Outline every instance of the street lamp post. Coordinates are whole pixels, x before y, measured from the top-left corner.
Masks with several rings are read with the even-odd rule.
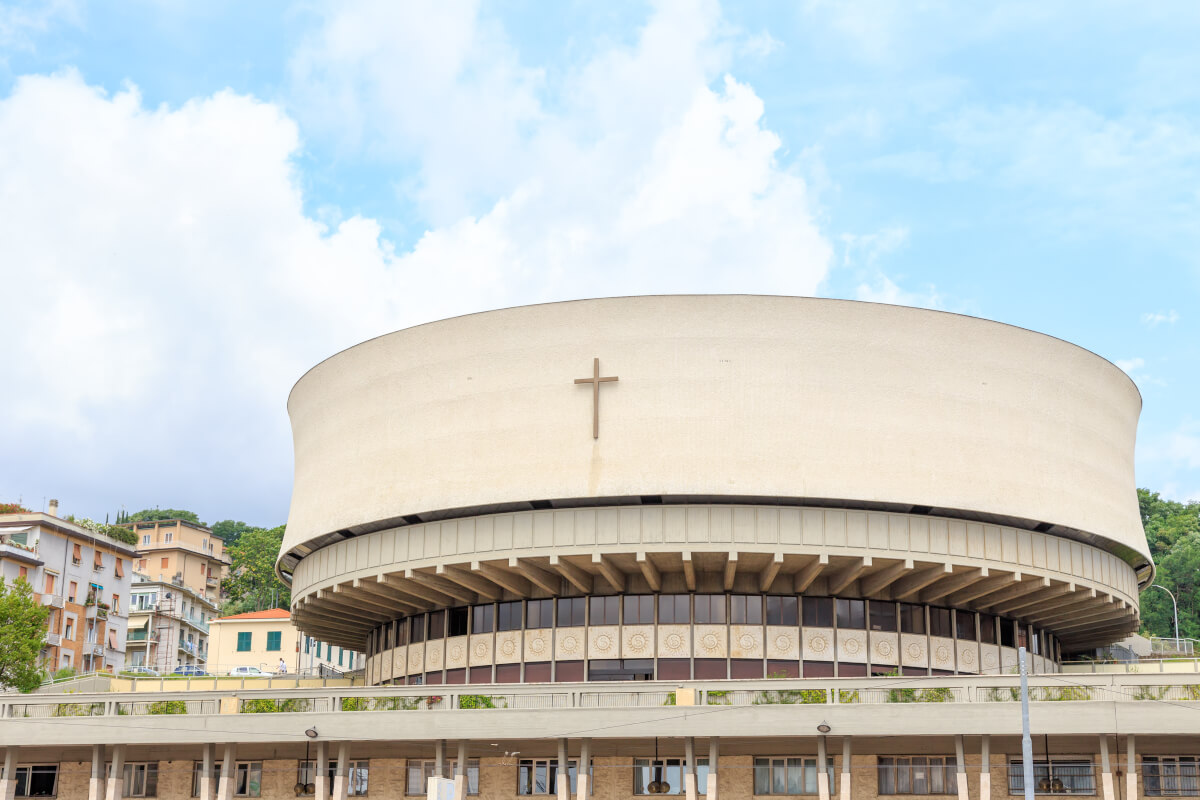
[[[1159,588],[1166,592],[1172,600],[1174,612],[1174,625],[1175,639],[1179,640],[1179,632],[1177,606],[1176,598],[1172,592],[1162,585],[1156,584],[1152,584],[1150,588]]]

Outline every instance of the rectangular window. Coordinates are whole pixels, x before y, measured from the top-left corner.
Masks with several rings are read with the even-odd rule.
[[[428,779],[434,776],[435,760],[413,760],[409,759],[406,765],[406,795],[424,797],[427,793]],[[475,795],[479,794],[479,759],[468,759],[466,773],[468,794]],[[443,773],[440,777],[452,779],[457,773],[457,759],[446,759],[443,763]]]
[[[306,636],[304,640],[304,653],[309,654],[311,650],[312,639],[313,638]]]
[[[577,627],[586,625],[586,599],[581,597],[561,598],[557,600],[557,626],[562,627]]]
[[[845,599],[838,598],[837,603],[837,625],[839,629],[856,629],[860,630],[866,628],[865,613],[865,602],[861,600]]]
[[[996,618],[988,614],[979,614],[980,640],[983,643],[992,645],[997,644],[996,635]]]
[[[409,622],[408,631],[410,644],[417,644],[425,641],[425,629],[427,618],[427,614],[418,614],[409,618]]]
[[[495,609],[493,604],[485,604],[483,605],[477,605],[472,608],[472,633],[476,634],[489,633],[493,632],[494,628],[494,621]]]
[[[469,630],[469,611],[468,607],[458,607],[449,609],[448,616],[448,636],[459,636],[468,634]]]
[[[237,633],[237,652],[249,652],[252,648],[252,636],[251,632],[246,631]]]
[[[669,794],[677,795],[684,793],[683,781],[684,769],[682,759],[634,759],[634,795]],[[696,780],[698,793],[704,795],[707,789],[708,759],[696,759]],[[666,790],[661,792],[652,792],[649,787],[655,782],[667,784]]]
[[[965,641],[975,641],[977,638],[975,616],[972,612],[959,610],[955,611],[955,621],[956,635],[957,639]]]
[[[169,566],[169,558],[165,557],[161,558],[160,569],[167,569]]]
[[[203,773],[203,762],[195,761],[193,767],[193,775],[191,797],[200,797],[200,780]],[[212,765],[210,777],[212,789],[215,793],[218,784],[220,773],[219,757]]]
[[[654,595],[627,595],[623,598],[624,612],[624,625],[649,624],[654,623]]]
[[[369,761],[349,761],[348,768],[347,796],[362,796],[367,794],[368,787],[369,767]],[[315,784],[316,769],[314,761],[299,761],[297,773],[297,784]],[[337,759],[330,759],[327,763],[327,785],[332,793],[333,782],[337,773]],[[314,785],[314,791],[297,794],[297,796],[312,796],[316,793]]]
[[[262,762],[237,762],[234,778],[234,797],[259,797],[261,793],[262,775]]]
[[[818,794],[817,779],[817,759],[812,757],[762,757],[754,759],[754,795],[814,795]],[[827,765],[831,793],[835,791],[833,766],[831,762]]]
[[[951,622],[951,610],[944,608],[937,608],[931,607],[929,610],[929,621],[930,625],[929,630],[930,635],[942,637],[951,637],[953,633]]]
[[[540,629],[553,627],[553,614],[554,600],[550,599],[530,600],[526,602],[526,627],[530,629]]]
[[[660,624],[690,624],[690,595],[684,594],[671,594],[669,595],[660,595],[658,599],[658,620]]]
[[[926,756],[914,757],[878,757],[878,795],[930,795],[957,794],[957,766],[955,757]]]
[[[998,618],[998,624],[1000,631],[1000,642],[1002,647],[1015,647],[1015,634],[1014,623],[1011,619]]]
[[[694,601],[694,621],[698,624],[726,624],[726,596],[722,594],[710,595],[697,594]]]
[[[804,597],[802,603],[803,626],[832,627],[833,623],[833,599],[828,597]]]
[[[798,625],[798,601],[796,597],[786,596],[767,596],[766,601],[766,621],[768,625],[794,626]]]
[[[522,605],[521,601],[497,603],[497,631],[501,632],[506,631],[521,630],[522,626]]]
[[[17,766],[15,773],[16,783],[15,797],[53,797],[57,795],[57,785],[58,765]]]
[[[896,603],[874,600],[869,603],[870,623],[870,631],[895,632],[897,628],[897,610]]]
[[[556,759],[523,759],[519,760],[517,795],[556,795],[559,766]],[[577,780],[578,762],[570,759],[568,763],[569,777],[569,789],[572,796],[577,793]],[[592,794],[592,786],[589,781],[589,794]]]
[[[124,767],[124,792],[123,797],[157,797],[158,762],[148,762],[146,763],[126,763]]]
[[[76,602],[77,595],[78,589],[78,585],[76,581],[71,581],[69,584],[69,591],[67,599],[68,601],[73,603]]]
[[[151,534],[144,534],[142,537],[142,545],[149,545],[151,542]]]
[[[1062,757],[1034,761],[1035,794],[1076,795],[1096,795],[1096,789],[1093,765],[1090,759],[1082,758]],[[1013,758],[1009,764],[1009,793],[1015,795],[1024,795],[1023,761],[1019,758]]]
[[[1146,795],[1159,797],[1182,796],[1200,796],[1200,773],[1197,768],[1200,761],[1196,756],[1147,756],[1142,759],[1143,771],[1143,781]]]
[[[602,625],[619,625],[619,596],[594,596],[589,598],[589,625],[593,626]]]
[[[429,615],[429,620],[428,639],[432,641],[444,638],[446,627],[446,610],[433,611]]]
[[[407,645],[408,639],[409,622],[405,619],[401,619],[389,624],[389,628],[392,632],[393,647],[398,647]],[[318,644],[318,658],[320,649]]]
[[[763,598],[759,595],[732,595],[730,599],[730,620],[732,624],[758,625],[763,623]]]

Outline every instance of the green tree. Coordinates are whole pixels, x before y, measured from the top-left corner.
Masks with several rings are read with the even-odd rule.
[[[240,521],[228,520],[221,520],[211,526],[212,533],[224,540],[227,546],[236,543],[240,536],[247,532],[261,529],[255,526],[252,526]]]
[[[1179,634],[1184,637],[1200,638],[1200,529],[1200,502],[1183,503],[1162,499],[1158,493],[1139,488],[1138,493],[1142,521],[1156,568],[1155,582],[1171,591],[1178,602]],[[1148,588],[1141,595],[1142,634],[1169,637],[1174,636],[1173,609],[1170,597],[1160,589]]]
[[[22,692],[29,692],[39,687],[46,675],[38,662],[50,609],[35,600],[30,584],[22,578],[18,578],[11,587],[7,587],[4,578],[0,577],[0,687],[15,688]]]
[[[230,600],[224,611],[228,613],[238,613],[242,611],[257,611],[273,608],[288,608],[290,604],[290,589],[277,578],[274,570],[275,562],[279,554],[286,525],[270,529],[251,529],[243,533],[229,549],[231,564],[229,576],[223,583]]]
[[[156,509],[144,509],[129,515],[126,520],[131,522],[179,519],[203,526],[204,524],[194,512],[178,509]]]

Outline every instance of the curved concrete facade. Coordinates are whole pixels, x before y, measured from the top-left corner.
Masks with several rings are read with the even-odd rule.
[[[320,363],[298,382],[289,401],[295,444],[296,481],[279,571],[292,579],[296,618],[335,643],[362,647],[369,632],[395,617],[476,600],[616,592],[696,591],[710,573],[722,577],[714,591],[843,595],[894,601],[957,597],[963,609],[1012,614],[1079,646],[1137,625],[1137,586],[1153,575],[1134,492],[1133,452],[1140,398],[1131,380],[1112,364],[1068,342],[1006,325],[947,313],[846,301],[756,296],[667,296],[602,299],[507,309],[430,323],[368,341]],[[527,546],[484,546],[477,532],[506,519],[530,532]],[[595,358],[601,375],[619,378],[599,386],[598,413],[591,384]],[[700,512],[719,532],[694,533],[689,526]],[[1101,623],[1080,631],[1052,611]],[[1014,585],[1037,601],[1013,612]],[[930,531],[945,531],[945,549],[930,549]],[[688,581],[684,553],[699,552]],[[609,540],[600,517],[617,520]],[[569,541],[557,538],[571,516]],[[589,523],[592,539],[577,538]]]

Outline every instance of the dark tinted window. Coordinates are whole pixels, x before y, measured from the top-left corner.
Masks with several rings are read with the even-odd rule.
[[[801,604],[804,626],[833,627],[833,599],[826,597],[804,597]]]
[[[694,601],[695,606],[694,613],[694,621],[698,624],[724,624],[726,620],[725,595],[696,595]]]
[[[469,629],[468,625],[469,611],[467,607],[451,608],[448,613],[448,636],[457,636],[467,634]]]
[[[732,624],[763,624],[763,598],[759,595],[733,595],[730,599],[730,619]]]
[[[421,614],[413,616],[409,620],[409,644],[415,644],[424,641],[426,619],[427,615]]]
[[[394,622],[395,632],[393,638],[394,646],[403,646],[408,644],[408,639],[409,621],[404,619]]]
[[[683,594],[675,595],[659,595],[659,602],[658,616],[660,624],[688,624],[690,620],[690,595]]]
[[[550,598],[540,600],[529,600],[526,604],[526,627],[530,629],[548,628],[553,626],[553,613],[554,601]]]
[[[1015,647],[1015,642],[1014,625],[1012,620],[1002,618],[998,618],[998,624],[1000,632],[1001,645],[1007,647]]]
[[[654,595],[628,595],[623,598],[624,612],[624,624],[628,625],[639,624],[652,624],[654,620]]]
[[[951,611],[948,609],[931,607],[929,610],[930,630],[930,635],[944,637],[949,637],[953,636],[951,622]]]
[[[899,608],[901,628],[901,633],[926,634],[925,606],[919,604],[901,603]]]
[[[959,610],[955,612],[956,635],[959,640],[970,641],[976,640],[975,615],[971,612]]]
[[[865,629],[865,602],[861,600],[837,599],[837,624],[840,629]]]
[[[586,599],[581,597],[574,598],[560,598],[557,602],[558,618],[557,625],[561,627],[584,626],[586,622]]]
[[[497,631],[503,631],[520,630],[522,626],[522,605],[521,601],[497,603]]]
[[[870,621],[870,630],[876,631],[893,632],[897,630],[897,611],[895,603],[882,601],[870,601],[869,605]]]
[[[619,624],[620,597],[615,596],[594,596],[589,599],[589,625],[615,625]]]
[[[996,644],[996,632],[995,617],[987,614],[981,614],[979,618],[980,634],[980,641],[987,644]]]
[[[494,628],[494,607],[491,603],[484,605],[477,605],[472,608],[472,624],[471,628],[472,632],[476,634],[493,632]]]
[[[433,640],[445,638],[446,613],[445,609],[429,613],[429,620],[428,639]]]
[[[783,597],[777,596],[767,596],[766,601],[766,622],[770,625],[794,626],[798,624],[798,602],[796,597],[788,596]]]

